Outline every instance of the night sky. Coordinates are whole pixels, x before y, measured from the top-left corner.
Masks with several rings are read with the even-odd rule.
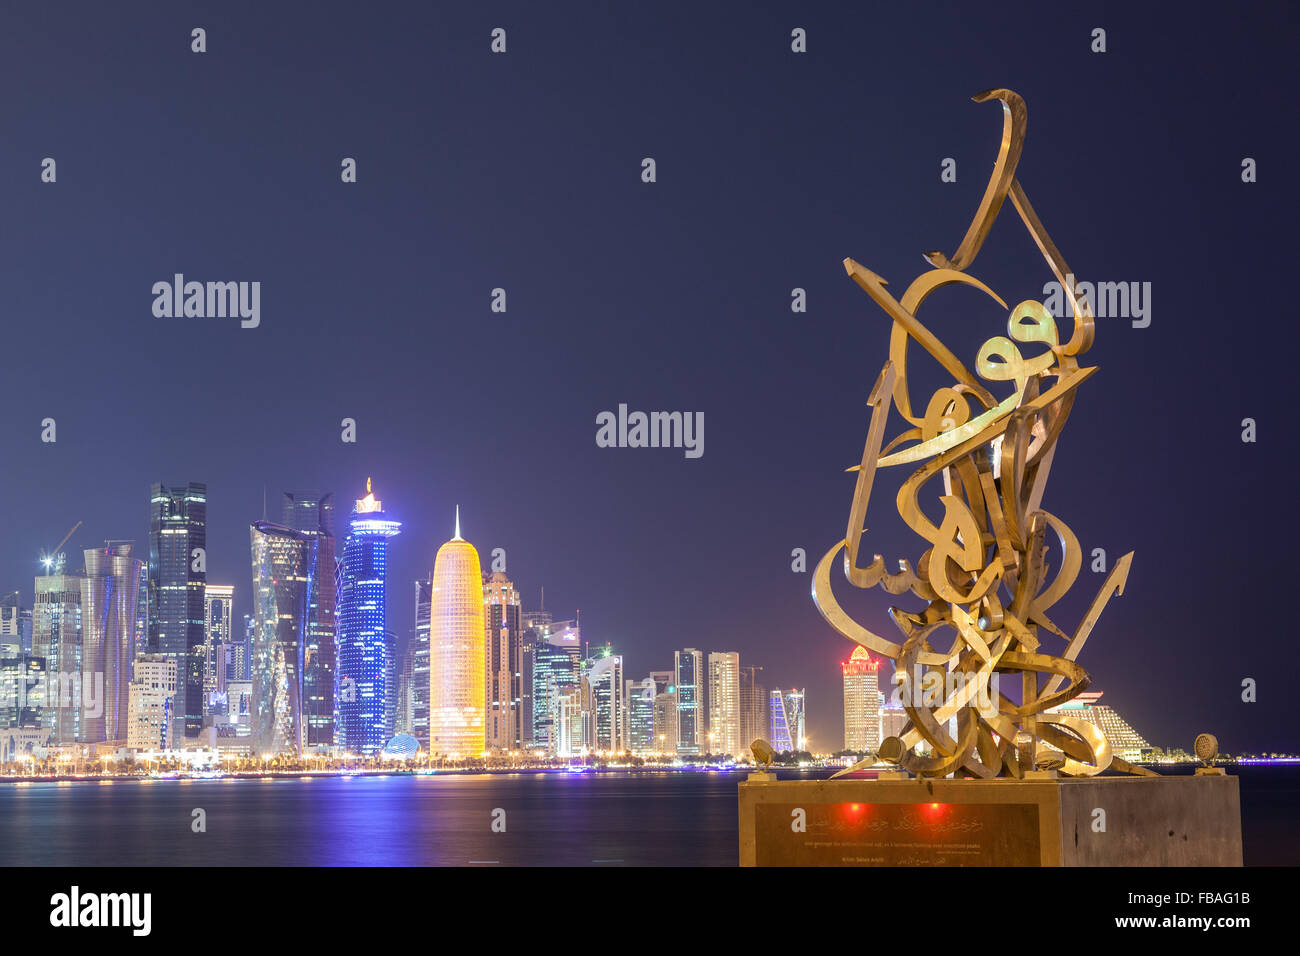
[[[969,101],[978,90],[1005,85],[1027,99],[1030,130],[1017,175],[1066,260],[1081,279],[1152,282],[1151,326],[1099,318],[1092,366],[1060,443],[1044,504],[1074,528],[1085,551],[1136,552],[1127,593],[1112,600],[1080,658],[1107,701],[1156,745],[1189,747],[1196,732],[1216,732],[1225,751],[1295,749],[1293,619],[1294,304],[1295,12],[1284,4],[1235,6],[1197,16],[1188,8],[875,4],[302,4],[28,4],[6,10],[0,30],[0,308],[0,593],[19,588],[30,607],[37,555],[83,520],[67,551],[127,537],[147,551],[149,483],[208,483],[208,581],[236,585],[236,614],[250,611],[249,525],[291,488],[332,489],[345,513],[367,478],[405,532],[391,543],[389,610],[395,632],[413,626],[412,580],[428,574],[459,503],[464,533],[484,557],[499,546],[530,610],[542,586],[557,618],[581,609],[585,637],[626,653],[629,678],[670,666],[672,649],[736,650],[774,686],[806,685],[812,747],[837,750],[842,740],[840,666],[853,646],[825,625],[809,598],[810,575],[791,572],[791,549],[806,548],[809,567],[843,534],[867,420],[866,397],[886,357],[890,323],[840,265],[849,255],[888,280],[897,297],[926,266],[923,250],[954,251],[981,198],[1001,132],[1001,107]],[[178,272],[195,281],[261,281],[261,327],[241,330],[237,319],[154,318],[151,287]],[[1042,296],[1050,272],[1008,203],[971,271],[1011,303]],[[595,415],[618,408],[704,412],[705,451],[597,448]],[[1005,332],[1006,312],[978,292],[937,293],[921,317],[971,367],[980,341]],[[892,499],[906,468],[878,475],[862,549],[914,561],[926,546],[897,519]],[[919,601],[839,590],[867,625],[896,639],[886,607]],[[1086,568],[1053,617],[1070,632],[1103,579]],[[947,381],[915,346],[913,400]],[[506,28],[508,53],[489,52],[492,28]],[[358,183],[340,182],[342,158],[357,159]],[[1089,52],[1093,27],[1107,30],[1107,53]],[[808,53],[791,53],[792,28],[807,30]],[[1257,159],[1258,183],[1241,182],[1242,158]],[[207,29],[207,53],[190,52],[194,26]],[[40,182],[42,158],[57,160],[57,183]],[[1245,677],[1259,681],[1257,704],[1240,701]],[[808,312],[791,312],[792,288],[807,289]],[[356,419],[358,442],[340,442],[342,418]],[[1241,442],[1242,418],[1257,419],[1258,442]],[[943,158],[957,160],[957,183],[939,181]],[[641,182],[642,158],[657,160],[657,183]],[[507,290],[507,313],[489,310],[495,287]],[[45,417],[57,420],[57,443],[40,442]]]

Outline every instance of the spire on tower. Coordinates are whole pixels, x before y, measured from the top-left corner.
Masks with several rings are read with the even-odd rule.
[[[459,517],[459,506],[456,504],[455,528],[455,532],[453,540],[462,540],[461,537]]]

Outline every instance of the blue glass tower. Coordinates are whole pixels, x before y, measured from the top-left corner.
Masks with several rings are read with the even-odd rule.
[[[349,531],[337,572],[337,665],[338,687],[335,698],[338,714],[338,744],[348,752],[371,755],[379,752],[391,735],[389,697],[395,693],[388,664],[393,649],[388,646],[385,603],[387,540],[400,533],[400,523],[387,519],[367,480],[367,496],[358,500],[349,521]]]

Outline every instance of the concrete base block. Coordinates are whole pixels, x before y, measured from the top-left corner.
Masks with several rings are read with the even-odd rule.
[[[1239,788],[1236,777],[1203,775],[1171,777],[1118,776],[1025,780],[907,779],[812,781],[749,780],[739,785],[741,866],[1242,866]]]

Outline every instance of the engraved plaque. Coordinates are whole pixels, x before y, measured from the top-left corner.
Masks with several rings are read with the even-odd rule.
[[[760,803],[755,806],[756,863],[760,866],[1039,866],[1040,862],[1038,807],[1034,804],[858,803]]]

